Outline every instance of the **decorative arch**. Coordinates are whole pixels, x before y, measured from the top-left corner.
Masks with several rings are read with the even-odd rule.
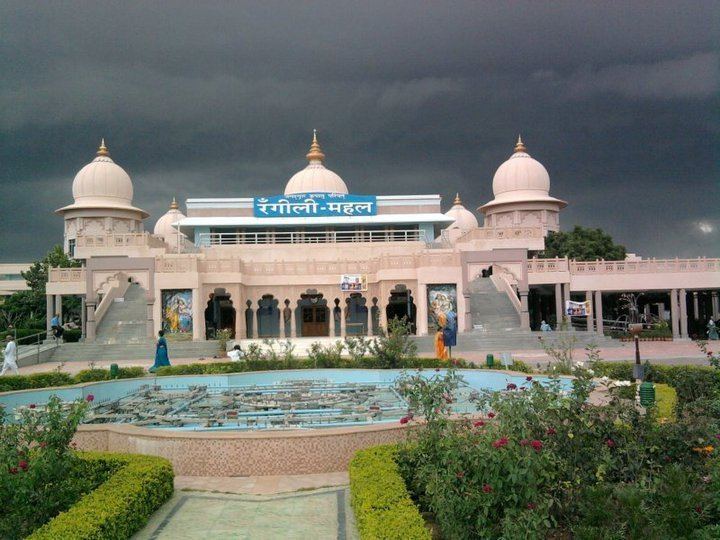
[[[295,311],[296,317],[296,328],[298,336],[307,337],[325,337],[329,336],[329,327],[330,311],[327,305],[327,299],[315,289],[307,289],[306,292],[301,294]]]
[[[400,319],[406,318],[409,324],[411,333],[416,334],[416,316],[417,310],[411,290],[404,284],[396,284],[394,288],[390,291],[390,295],[386,309],[387,322],[395,318]]]
[[[256,311],[257,315],[258,338],[280,337],[280,316],[279,301],[271,294],[264,294],[258,302],[258,307]]]
[[[236,313],[230,293],[224,288],[216,288],[209,294],[205,312],[206,334],[206,339],[215,339],[219,330],[229,330],[231,338],[235,338],[235,325]]]

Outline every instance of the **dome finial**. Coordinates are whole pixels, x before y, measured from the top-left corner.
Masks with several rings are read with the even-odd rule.
[[[317,140],[317,131],[315,128],[313,131],[313,140],[309,151],[306,156],[309,162],[318,161],[322,161],[325,157],[324,153],[323,153]]]
[[[101,143],[98,149],[97,154],[99,156],[109,156],[109,152],[108,149],[105,144],[104,138],[101,138]]]
[[[454,205],[461,205],[462,203],[462,202],[459,196],[459,192],[455,194],[457,195],[456,196],[454,201]]]
[[[173,197],[173,199],[170,205],[170,210],[177,210],[179,209],[179,205],[177,202],[175,197]]]
[[[522,140],[521,135],[518,135],[518,139],[516,144],[514,148],[514,152],[526,152],[527,149]]]

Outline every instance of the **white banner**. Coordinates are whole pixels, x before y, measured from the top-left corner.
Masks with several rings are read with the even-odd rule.
[[[592,309],[590,301],[581,302],[571,301],[566,301],[565,312],[566,316],[585,317],[592,314]]]

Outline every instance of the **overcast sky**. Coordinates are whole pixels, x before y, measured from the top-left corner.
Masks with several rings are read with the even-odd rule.
[[[563,230],[578,225],[604,228],[633,253],[659,257],[720,256],[720,2],[598,2],[283,2],[7,2],[0,3],[0,261],[31,261],[62,240],[62,220],[52,211],[72,202],[71,187],[74,174],[94,157],[100,137],[105,137],[113,159],[133,177],[136,205],[152,213],[145,226],[150,230],[173,198],[281,194],[288,177],[303,167],[313,128],[317,128],[328,166],[343,178],[352,192],[366,194],[441,194],[448,209],[457,190],[470,210],[492,199],[492,176],[509,155],[520,132],[532,156],[544,164],[551,175],[551,194],[570,203],[560,216]]]

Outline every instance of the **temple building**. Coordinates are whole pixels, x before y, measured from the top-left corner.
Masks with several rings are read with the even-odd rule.
[[[222,331],[235,338],[375,335],[393,318],[406,318],[417,336],[434,333],[440,313],[454,312],[460,333],[537,328],[541,317],[559,326],[564,318],[581,315],[588,331],[603,332],[603,293],[650,291],[667,296],[655,312],[670,321],[675,337],[688,337],[688,317],[718,316],[719,259],[682,259],[580,262],[564,259],[539,259],[548,232],[560,229],[560,212],[568,203],[550,195],[550,176],[544,166],[532,157],[520,137],[510,156],[498,168],[492,181],[494,198],[474,211],[464,206],[459,193],[445,211],[439,194],[380,195],[352,192],[359,179],[344,179],[327,167],[324,152],[314,134],[305,166],[274,193],[259,197],[187,198],[183,208],[174,200],[149,233],[144,227],[148,212],[134,206],[131,176],[113,160],[103,140],[95,158],[78,172],[72,184],[73,203],[56,210],[64,219],[64,247],[69,254],[83,263],[81,268],[51,270],[47,291],[48,321],[62,306],[62,295],[80,295],[83,299],[82,325],[86,341],[144,340],[161,329],[197,340],[213,339]]]

